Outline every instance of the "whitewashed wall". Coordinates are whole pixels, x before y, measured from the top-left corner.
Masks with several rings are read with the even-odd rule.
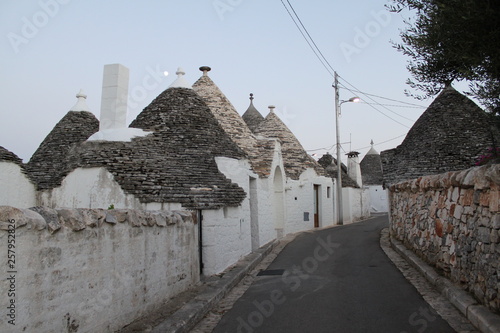
[[[369,192],[370,200],[371,204],[370,209],[371,212],[376,213],[388,212],[388,200],[387,191],[380,185],[372,185],[367,187]]]
[[[343,197],[343,210],[344,224],[352,223],[368,217],[370,216],[370,197],[368,189],[364,189],[352,188],[347,187],[342,189]]]
[[[308,169],[301,174],[298,182],[287,178],[286,194],[287,210],[286,233],[290,233],[312,229],[314,228],[314,185],[320,185],[319,204],[320,209],[319,216],[319,227],[326,227],[334,224],[334,220],[333,183],[331,178],[318,176],[313,169]],[[309,221],[304,221],[304,213],[309,213]],[[328,187],[330,190],[330,198],[327,197]]]
[[[36,190],[34,185],[22,171],[21,167],[15,163],[7,162],[0,162],[0,205],[5,205],[26,208],[31,207],[36,205]]]
[[[124,192],[118,183],[114,180],[114,176],[102,166],[98,168],[78,168],[72,171],[62,182],[61,186],[49,191],[43,191],[38,194],[39,199],[38,204],[42,206],[52,207],[77,208],[101,208],[106,209],[112,205],[117,209],[169,210],[182,210],[181,204],[175,203],[152,203],[144,204],[132,195]]]
[[[6,322],[7,290],[13,286],[4,275],[0,283],[0,293],[2,297],[0,332],[113,332],[155,308],[165,301],[199,282],[197,239],[197,227],[190,212],[171,212],[171,218],[158,219],[152,216],[161,212],[127,211],[112,211],[117,221],[111,223],[105,222],[106,210],[49,210],[55,217],[50,226],[40,215],[30,210],[20,210],[9,207],[0,207],[0,251],[7,253],[8,232],[6,228],[8,219],[15,219],[17,226],[15,233],[15,279],[14,283],[16,306],[15,327]],[[0,257],[0,267],[7,267],[7,254]],[[60,224],[60,230],[54,230],[55,224]]]
[[[219,171],[232,181],[240,186],[248,194],[239,207],[227,207],[217,210],[203,210],[202,232],[203,252],[202,256],[204,265],[203,272],[204,275],[213,275],[221,272],[244,256],[250,253],[252,249],[250,208],[249,196],[250,190],[249,186],[250,177],[258,177],[252,173],[248,160],[240,160],[224,157],[216,157],[216,161]]]

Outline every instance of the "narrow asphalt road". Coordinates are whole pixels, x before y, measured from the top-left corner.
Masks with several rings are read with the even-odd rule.
[[[259,276],[245,293],[223,317],[213,332],[249,333],[254,332],[304,332],[321,333],[344,332],[348,333],[367,332],[399,333],[404,332],[455,332],[424,300],[387,257],[380,247],[380,231],[388,225],[387,216],[379,216],[363,222],[300,234],[293,242],[289,243],[265,271],[260,273],[269,274]]]

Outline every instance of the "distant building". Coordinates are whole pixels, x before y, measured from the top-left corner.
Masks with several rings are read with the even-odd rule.
[[[372,213],[383,212],[388,212],[388,203],[386,190],[383,187],[383,174],[381,158],[379,153],[373,148],[373,141],[371,141],[371,148],[360,162],[361,173],[364,187],[368,188],[370,199],[370,209]]]

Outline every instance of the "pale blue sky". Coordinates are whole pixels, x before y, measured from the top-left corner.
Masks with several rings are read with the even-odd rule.
[[[75,95],[82,87],[88,96],[87,103],[95,115],[99,117],[103,65],[113,63],[120,63],[129,68],[131,101],[128,114],[128,123],[173,81],[178,65],[185,69],[187,81],[194,83],[202,73],[197,68],[206,64],[213,68],[209,75],[242,115],[249,104],[248,95],[254,93],[256,107],[265,116],[271,103],[276,106],[276,111],[307,149],[331,147],[335,142],[333,79],[313,54],[288,15],[280,0],[165,0],[159,1],[103,0],[3,0],[0,5],[1,67],[0,95],[2,102],[0,126],[0,145],[14,152],[27,162],[43,139],[76,102]],[[398,40],[399,29],[403,27],[401,15],[386,13],[383,0],[328,1],[324,0],[292,0],[292,4],[310,33],[330,63],[342,77],[365,92],[427,106],[430,100],[422,103],[404,96],[405,81],[408,76],[405,57],[392,48],[390,40]],[[376,107],[402,124],[393,121],[367,105],[347,103],[342,105],[341,140],[346,151],[367,147],[371,139],[378,143],[404,135],[423,110],[416,108]],[[379,151],[396,147],[404,137],[376,146]],[[341,99],[349,99],[353,94],[341,89]],[[171,73],[168,77],[160,76],[163,71]],[[386,105],[396,103],[377,99]],[[369,148],[358,150],[364,155]],[[360,31],[367,35],[360,38]]]

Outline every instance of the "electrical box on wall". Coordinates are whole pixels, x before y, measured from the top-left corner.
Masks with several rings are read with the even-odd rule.
[[[304,221],[309,221],[309,212],[304,212]]]

